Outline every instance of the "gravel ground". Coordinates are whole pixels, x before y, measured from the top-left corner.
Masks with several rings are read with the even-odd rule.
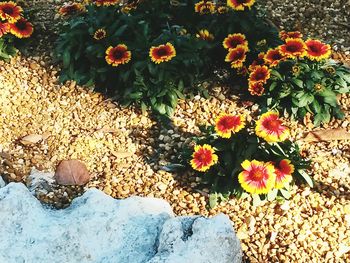
[[[163,198],[170,202],[176,214],[181,215],[202,214],[208,216],[223,212],[229,215],[241,240],[243,249],[251,262],[348,262],[350,258],[350,166],[350,150],[349,141],[340,141],[313,143],[306,143],[300,140],[304,133],[314,128],[306,118],[304,124],[291,122],[292,137],[299,141],[304,153],[314,160],[312,173],[317,183],[314,189],[303,187],[294,189],[292,199],[283,204],[267,203],[259,207],[252,207],[250,198],[238,200],[234,199],[208,211],[208,189],[197,188],[201,180],[190,173],[184,174],[171,174],[161,170],[160,167],[172,161],[188,138],[198,133],[197,124],[210,124],[222,110],[234,112],[256,114],[257,106],[243,107],[238,98],[228,94],[224,88],[214,87],[211,100],[206,100],[198,96],[191,100],[180,102],[173,119],[173,126],[170,130],[159,127],[155,121],[148,116],[142,116],[138,110],[133,108],[124,109],[100,95],[77,86],[73,82],[62,85],[57,83],[58,69],[50,64],[50,48],[43,50],[42,46],[51,47],[49,38],[40,46],[33,46],[33,57],[17,57],[9,63],[0,62],[0,153],[0,174],[4,173],[7,181],[27,181],[27,177],[32,167],[42,170],[53,171],[60,160],[77,158],[84,161],[93,177],[92,181],[84,188],[97,187],[113,197],[122,198],[134,195],[158,197]],[[48,194],[38,195],[39,199],[60,208],[68,205],[71,199],[85,191],[83,187],[56,187],[48,190]],[[53,7],[59,2],[32,1],[42,14],[41,19],[53,36],[54,32],[53,24],[45,24],[45,17],[52,20],[55,16]],[[342,96],[340,100],[347,117],[344,121],[332,121],[328,127],[342,127],[350,130],[350,117],[349,112],[350,96]],[[19,141],[24,135],[42,135],[43,140],[34,144],[24,145]],[[39,29],[37,33],[39,38],[45,32]]]
[[[303,1],[295,0],[286,1],[276,0],[261,0],[256,2],[258,2],[262,9],[266,9],[273,22],[284,30],[299,30],[307,36],[321,39],[333,45],[334,50],[339,50],[345,52],[348,56],[350,53],[350,0],[301,0]]]

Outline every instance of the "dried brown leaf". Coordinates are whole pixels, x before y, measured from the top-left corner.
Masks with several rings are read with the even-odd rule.
[[[302,140],[309,142],[327,141],[342,140],[350,140],[350,134],[346,129],[342,128],[338,128],[336,129],[331,129],[315,131],[307,132],[309,133],[305,134],[303,139]]]

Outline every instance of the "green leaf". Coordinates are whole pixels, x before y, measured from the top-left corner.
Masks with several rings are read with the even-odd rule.
[[[299,79],[292,79],[292,81],[294,84],[302,89],[303,89],[304,85],[303,81]]]
[[[125,31],[128,27],[128,25],[126,24],[124,25],[118,28],[120,29],[116,30],[112,37],[114,38],[115,37],[120,37]]]
[[[298,171],[300,175],[304,178],[305,182],[311,187],[313,187],[314,186],[313,181],[307,173],[303,170],[299,169]]]
[[[269,87],[269,91],[272,92],[277,86],[277,82],[272,82],[272,83]]]
[[[70,53],[68,49],[66,49],[63,53],[63,58],[62,56],[63,64],[63,68],[68,68],[70,64],[71,58],[71,57]]]
[[[288,193],[290,192],[284,189],[280,189],[280,191],[282,195],[285,199],[290,199],[291,197],[290,193]]]
[[[314,113],[317,114],[321,112],[321,107],[318,101],[317,100],[313,100],[313,102],[311,104],[311,108]]]
[[[252,194],[253,204],[253,206],[259,206],[263,203],[262,202],[259,195],[257,194]]]
[[[274,201],[276,199],[278,192],[278,190],[276,189],[272,189],[267,195],[267,200],[270,201]]]
[[[209,196],[209,204],[210,208],[214,208],[218,203],[218,196],[216,192],[215,193],[211,193]]]

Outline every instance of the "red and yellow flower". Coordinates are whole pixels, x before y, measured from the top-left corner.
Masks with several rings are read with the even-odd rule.
[[[240,45],[246,46],[248,49],[248,42],[246,39],[245,35],[240,33],[236,33],[234,34],[230,34],[224,39],[223,44],[224,48],[227,49],[233,49]]]
[[[284,45],[279,46],[279,50],[282,55],[292,59],[305,56],[306,52],[306,48],[307,48],[303,40],[301,39],[291,38],[287,38]]]
[[[243,129],[245,125],[245,120],[243,116],[239,115],[238,115],[221,114],[216,120],[215,129],[216,132],[220,137],[225,138],[230,138],[233,133],[236,133]]]
[[[279,32],[279,37],[284,41],[288,38],[302,38],[303,36],[301,32],[297,31],[288,32],[283,30]]]
[[[263,95],[265,90],[264,85],[262,82],[249,82],[248,86],[249,84],[248,91],[249,91],[251,95],[256,96],[261,96]]]
[[[196,13],[205,14],[215,13],[215,3],[211,1],[201,1],[195,4],[195,11]]]
[[[309,39],[305,42],[306,46],[306,55],[309,59],[318,61],[329,58],[331,55],[331,49],[330,45],[320,42],[322,41]]]
[[[119,0],[92,0],[93,3],[97,6],[110,6],[118,4],[122,1]]]
[[[215,151],[213,147],[207,144],[203,144],[205,145],[196,145],[194,148],[194,152],[192,155],[192,159],[190,163],[193,169],[198,171],[203,172],[207,171],[211,166],[215,165],[218,161],[218,157],[215,153]]]
[[[228,13],[230,9],[226,6],[221,6],[217,7],[217,13],[220,14],[224,14]]]
[[[10,24],[6,22],[2,23],[4,22],[0,22],[0,38],[4,35],[10,32]]]
[[[276,49],[271,49],[267,51],[266,55],[264,56],[264,60],[270,67],[274,67],[278,65],[279,63],[280,62],[284,60],[285,58],[280,52],[278,48],[274,48]]]
[[[214,39],[214,35],[210,33],[207,29],[203,29],[199,31],[197,35],[196,33],[196,37],[207,41],[213,41]]]
[[[227,5],[233,9],[237,11],[244,11],[246,7],[247,8],[250,9],[253,5],[255,2],[255,0],[227,0]]]
[[[274,187],[276,178],[274,166],[270,163],[267,163],[255,160],[250,161],[246,159],[241,165],[243,170],[238,176],[238,180],[244,190],[249,193],[254,194],[267,194]]]
[[[58,11],[61,16],[69,16],[74,15],[80,13],[84,11],[84,7],[79,3],[66,3]]]
[[[107,32],[103,29],[99,29],[95,31],[93,38],[96,40],[101,40],[105,38],[107,34]]]
[[[231,49],[230,49],[225,59],[226,62],[230,62],[232,68],[241,68],[246,59],[246,53],[248,50],[248,48],[246,46],[240,45],[235,48]]]
[[[275,171],[276,177],[275,188],[277,189],[281,189],[287,186],[292,180],[293,179],[292,174],[293,174],[295,169],[293,164],[292,164],[290,160],[286,159],[284,159],[280,161],[278,165],[275,165]]]
[[[270,143],[275,142],[281,142],[286,140],[289,136],[290,132],[288,128],[282,124],[282,122],[279,118],[279,114],[276,112],[268,112],[264,114],[260,116],[260,118],[256,123],[256,127],[255,129],[256,135],[262,138],[266,141]]]
[[[266,84],[271,75],[270,70],[267,66],[255,66],[253,71],[250,73],[249,80],[250,83],[256,82],[260,82]]]
[[[106,55],[105,58],[107,63],[115,67],[116,67],[123,64],[127,64],[131,59],[131,51],[129,51],[127,46],[124,44],[120,44],[114,47],[110,46],[106,51]]]
[[[14,23],[10,24],[10,33],[14,35],[19,38],[27,38],[31,36],[34,30],[33,25],[25,19],[23,18],[21,18]]]
[[[168,42],[168,43],[155,47],[151,47],[150,52],[149,50],[149,55],[154,63],[159,64],[163,62],[167,62],[169,61],[176,56],[176,51],[174,47],[171,43]]]
[[[19,20],[21,17],[23,10],[23,9],[14,2],[12,1],[8,1],[6,2],[0,2],[0,16],[1,20],[6,21],[10,23],[13,23]]]
[[[249,70],[252,71],[254,70],[256,66],[263,66],[265,63],[264,56],[265,58],[265,54],[266,53],[262,52],[258,55],[257,59],[255,59],[249,67]]]

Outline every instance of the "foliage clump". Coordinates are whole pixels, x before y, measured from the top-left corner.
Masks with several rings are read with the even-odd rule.
[[[0,4],[0,59],[4,60],[8,60],[12,56],[14,56],[17,52],[17,47],[22,44],[22,40],[29,38],[32,34],[34,30],[33,25],[25,18],[25,14],[23,8],[15,2],[11,1],[1,1]]]

